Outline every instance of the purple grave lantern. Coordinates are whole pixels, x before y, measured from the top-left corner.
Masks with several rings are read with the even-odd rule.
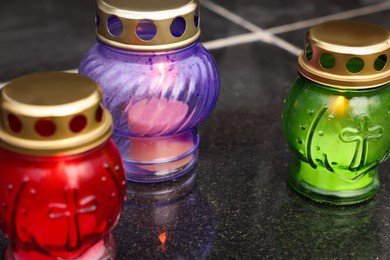
[[[114,137],[123,158],[128,180],[139,182],[156,182],[169,180],[184,174],[193,168],[198,158],[199,137],[196,129],[197,125],[209,115],[215,106],[219,92],[219,77],[216,65],[210,54],[198,41],[200,34],[199,19],[199,4],[197,0],[138,0],[130,1],[108,0],[97,0],[97,11],[96,18],[98,43],[87,53],[80,65],[79,72],[97,81],[103,88],[105,105],[114,117]]]

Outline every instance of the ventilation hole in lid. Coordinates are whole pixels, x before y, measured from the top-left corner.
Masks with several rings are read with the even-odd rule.
[[[320,57],[320,64],[323,68],[328,70],[333,68],[335,65],[335,59],[332,54],[327,53],[323,53]]]
[[[101,106],[99,105],[95,115],[95,119],[97,123],[98,121],[98,123],[102,121],[103,114],[103,110]]]
[[[197,7],[197,8],[194,15],[194,24],[197,29],[199,27],[200,19],[200,14],[199,7]]]
[[[307,60],[310,61],[312,59],[313,53],[312,48],[310,44],[307,44],[305,50],[305,55]]]
[[[123,25],[120,19],[116,16],[110,16],[107,23],[107,28],[109,32],[112,36],[117,37],[121,35],[123,31]]]
[[[143,20],[138,23],[136,29],[136,33],[139,38],[140,39],[144,41],[149,41],[153,39],[157,33],[157,29],[155,25],[152,21],[148,20]]]
[[[387,56],[385,54],[381,54],[383,55],[377,56],[379,57],[375,60],[374,65],[375,70],[380,71],[384,68],[387,62]]]
[[[80,132],[86,127],[87,123],[87,119],[86,117],[82,115],[77,115],[79,116],[74,117],[71,121],[69,126],[72,132],[76,133]]]
[[[16,116],[12,114],[9,114],[8,117],[8,123],[10,128],[13,132],[18,133],[22,130],[22,123],[20,119]]]
[[[49,119],[41,119],[37,121],[35,125],[35,129],[38,134],[44,137],[48,137],[52,136],[55,132],[56,131],[56,127],[54,123]]]
[[[175,37],[180,37],[185,33],[186,27],[186,23],[185,19],[181,17],[178,17],[174,19],[170,27],[170,30],[171,34]]]
[[[346,67],[349,72],[352,73],[357,73],[361,71],[364,67],[364,62],[361,58],[357,57],[353,57],[355,58],[351,58],[346,64]]]

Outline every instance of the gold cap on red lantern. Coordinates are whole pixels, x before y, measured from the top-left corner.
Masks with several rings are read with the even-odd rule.
[[[307,35],[305,50],[299,57],[298,62],[298,71],[304,76],[318,83],[345,89],[364,89],[376,87],[390,82],[390,67],[389,63],[390,53],[390,35],[387,29],[378,25],[359,21],[347,20],[337,20],[325,22],[311,28]]]
[[[198,39],[200,35],[199,21],[200,21],[198,0],[133,0],[129,1],[117,0],[97,0],[97,11],[96,15],[97,37],[103,42],[107,44],[118,48],[141,51],[156,51],[172,49],[183,47],[192,43]]]
[[[46,156],[74,154],[94,148],[106,141],[112,134],[112,118],[108,111],[100,105],[102,94],[100,88],[93,80],[77,74],[56,72],[47,72],[28,75],[19,78],[9,83],[1,90],[0,103],[1,110],[0,131],[0,145],[10,150],[25,154]]]

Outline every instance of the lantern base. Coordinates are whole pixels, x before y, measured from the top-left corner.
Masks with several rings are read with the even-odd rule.
[[[354,181],[350,181],[342,179],[334,173],[330,172],[326,169],[321,167],[313,168],[307,163],[301,161],[296,157],[290,167],[288,182],[296,192],[317,202],[326,203],[334,205],[347,205],[359,203],[367,200],[373,197],[380,186],[376,168],[367,173],[362,177]]]
[[[75,258],[73,257],[69,258],[69,259],[80,260],[88,260],[92,259],[101,260],[115,260],[116,249],[115,240],[112,234],[110,234],[95,244],[80,256]],[[50,256],[42,254],[37,251],[25,251],[18,249],[14,247],[10,244],[7,249],[5,257],[5,260],[23,260],[30,259],[49,260],[68,259],[67,258]]]
[[[195,128],[175,135],[154,137],[126,137],[114,134],[113,137],[121,153],[125,167],[127,180],[135,182],[150,183],[167,181],[183,175],[192,169],[196,165],[198,158],[198,148],[200,139]]]

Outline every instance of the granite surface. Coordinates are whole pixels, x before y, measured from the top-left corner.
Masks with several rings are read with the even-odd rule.
[[[390,159],[379,167],[381,187],[376,197],[368,202],[355,206],[334,207],[315,203],[301,197],[291,190],[287,183],[287,174],[292,155],[284,139],[281,124],[283,101],[287,94],[289,85],[296,76],[296,56],[276,46],[259,41],[211,50],[221,73],[221,95],[215,111],[199,128],[201,139],[199,163],[195,170],[175,181],[152,185],[128,183],[128,198],[123,215],[114,232],[117,243],[117,259],[334,259],[390,259]],[[64,70],[76,68],[83,55],[94,44],[94,0],[40,0],[30,1],[0,1],[0,82],[31,72],[50,70]],[[276,1],[254,0],[215,0],[214,2],[264,29],[377,4],[385,1],[370,0],[326,1],[280,0]],[[250,31],[204,7],[202,13],[203,42],[243,34]],[[298,47],[302,46],[307,28],[282,33],[278,36]],[[390,28],[389,9],[355,18],[378,23]],[[8,241],[2,237],[0,241],[0,252],[4,254]],[[165,244],[161,244],[161,235],[167,239]]]

